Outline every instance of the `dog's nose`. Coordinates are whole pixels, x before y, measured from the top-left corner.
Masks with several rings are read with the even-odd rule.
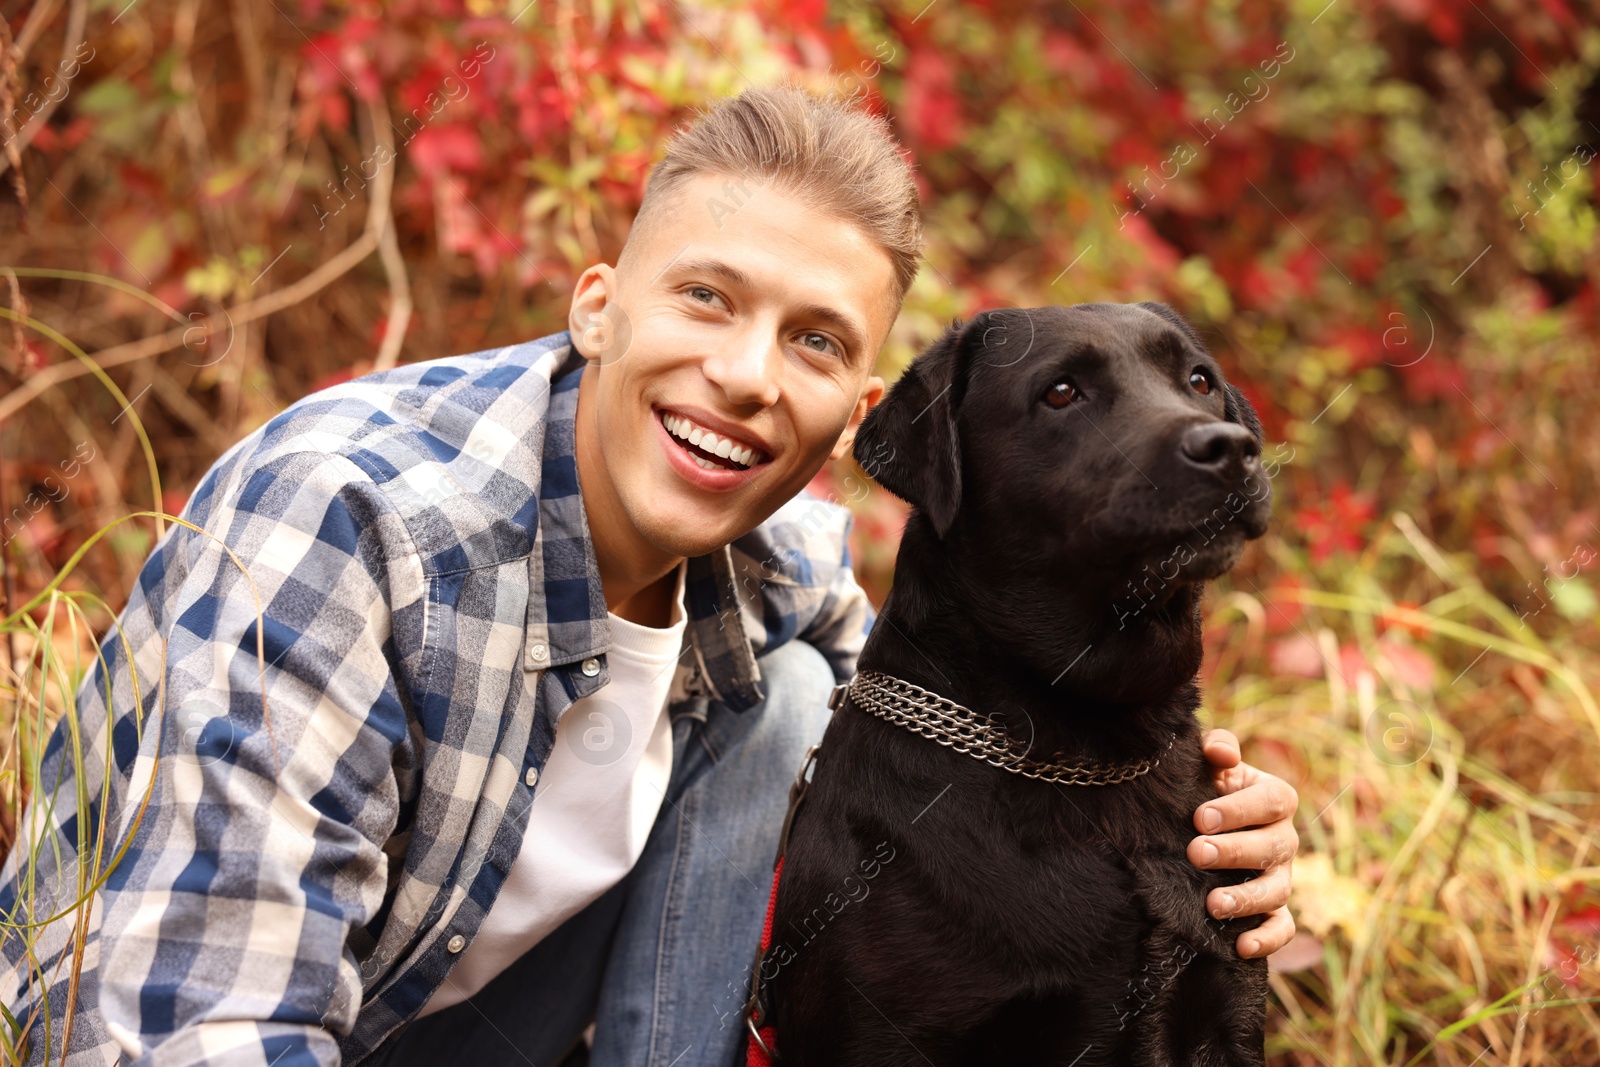
[[[1180,451],[1187,462],[1202,469],[1217,470],[1234,463],[1245,461],[1260,454],[1260,445],[1252,433],[1242,425],[1227,421],[1212,421],[1193,425],[1184,431],[1180,439]]]

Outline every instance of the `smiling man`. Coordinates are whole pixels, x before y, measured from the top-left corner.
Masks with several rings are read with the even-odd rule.
[[[198,485],[183,518],[158,544],[78,697],[81,766],[65,724],[50,737],[40,787],[4,873],[0,905],[14,921],[41,922],[85,892],[95,901],[91,922],[45,924],[26,956],[11,936],[0,999],[29,1031],[29,1064],[61,1061],[65,1008],[76,994],[66,1064],[409,1064],[579,1062],[593,1021],[593,1064],[731,1067],[741,1056],[741,1018],[789,781],[826,724],[828,690],[851,675],[872,613],[849,568],[847,511],[800,494],[825,460],[843,455],[884,386],[872,367],[916,270],[920,237],[916,188],[881,119],[792,89],[768,89],[719,104],[669,146],[618,263],[586,269],[572,295],[570,331],[506,348],[405,366],[307,397],[229,450]],[[1285,944],[1294,790],[1242,764],[1231,734],[1207,739],[1222,796],[1196,812],[1195,863],[1266,871],[1238,891],[1237,914],[1272,913],[1238,948],[1258,956]],[[83,878],[125,848],[98,891]]]

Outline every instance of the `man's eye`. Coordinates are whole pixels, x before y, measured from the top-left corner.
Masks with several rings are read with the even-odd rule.
[[[689,298],[692,302],[699,303],[706,307],[727,309],[728,305],[725,299],[718,290],[704,285],[692,284],[680,291]]]
[[[825,352],[831,349],[837,352],[837,347],[827,335],[814,332],[810,332],[800,335],[801,343],[817,352]]]

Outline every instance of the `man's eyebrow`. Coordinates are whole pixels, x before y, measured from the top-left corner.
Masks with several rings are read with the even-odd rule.
[[[867,344],[865,335],[850,318],[835,309],[823,305],[809,304],[798,309],[800,316],[806,319],[818,321],[826,324],[839,334],[847,350],[847,354],[854,356],[864,352]]]
[[[675,274],[708,274],[722,278],[735,285],[746,288],[754,288],[754,282],[746,273],[731,265],[720,260],[700,258],[678,260],[669,264],[668,269]]]
[[[864,352],[867,346],[866,335],[849,316],[833,308],[818,304],[808,304],[795,309],[800,318],[825,324],[838,333],[849,355],[854,356]],[[717,259],[699,258],[678,260],[669,264],[668,270],[675,275],[710,275],[723,278],[736,286],[748,289],[757,288],[748,274],[730,264]]]

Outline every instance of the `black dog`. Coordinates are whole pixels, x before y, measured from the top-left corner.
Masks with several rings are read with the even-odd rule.
[[[900,548],[893,589],[862,653],[857,679],[827,730],[804,801],[794,816],[777,897],[772,945],[760,962],[762,1021],[776,1027],[778,1063],[791,1067],[904,1064],[1155,1065],[1262,1065],[1267,962],[1239,958],[1234,939],[1261,919],[1210,920],[1204,896],[1255,872],[1198,870],[1186,860],[1194,809],[1216,794],[1199,746],[1200,601],[1204,582],[1225,572],[1268,523],[1271,490],[1260,464],[1261,423],[1186,323],[1163,304],[1085,306],[991,311],[951,330],[916,361],[860,429],[854,455],[883,486],[915,505]],[[942,697],[997,723],[989,747],[932,711]],[[870,709],[897,701],[856,687],[869,676],[890,675],[904,721],[887,721]],[[1086,765],[1078,777],[1126,779],[1083,785],[1059,765]]]

